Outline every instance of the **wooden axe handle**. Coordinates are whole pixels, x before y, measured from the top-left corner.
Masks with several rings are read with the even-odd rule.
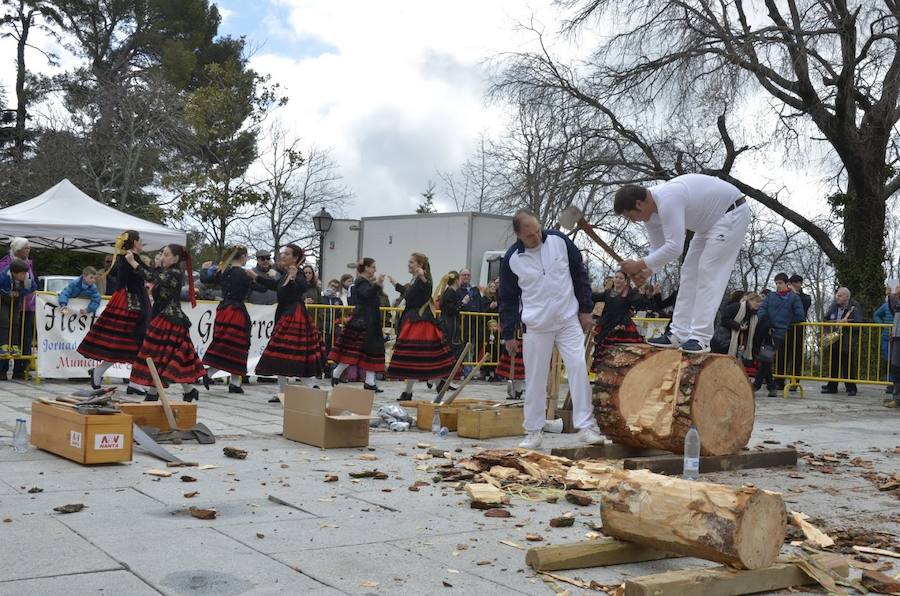
[[[611,257],[618,263],[620,263],[625,260],[617,254],[615,250],[604,241],[587,222],[582,216],[577,223],[578,227],[582,230],[595,242]]]

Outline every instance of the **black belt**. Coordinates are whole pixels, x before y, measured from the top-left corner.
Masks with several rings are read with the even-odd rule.
[[[728,213],[746,203],[746,198],[744,197],[740,197],[742,198],[737,199],[732,205],[727,208],[725,213]]]

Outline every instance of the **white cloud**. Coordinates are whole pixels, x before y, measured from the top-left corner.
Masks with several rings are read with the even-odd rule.
[[[556,29],[555,11],[547,0],[530,7],[517,0],[480,1],[462,0],[455,2],[384,0],[377,2],[353,2],[349,0],[274,0],[276,5],[288,13],[284,25],[291,29],[295,47],[318,48],[317,55],[292,57],[266,50],[265,40],[257,40],[264,50],[252,58],[252,67],[286,86],[290,100],[280,114],[286,125],[309,142],[333,147],[335,156],[356,196],[355,203],[346,210],[352,216],[412,212],[429,180],[436,180],[436,169],[455,169],[464,159],[480,132],[495,130],[502,122],[501,108],[485,104],[486,79],[484,62],[500,52],[521,50],[534,40],[533,34],[516,30],[515,19],[529,20],[533,11]],[[282,26],[272,37],[284,38]]]

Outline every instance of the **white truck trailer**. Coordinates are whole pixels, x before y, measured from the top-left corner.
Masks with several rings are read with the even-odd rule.
[[[407,260],[411,252],[422,252],[429,257],[435,282],[447,271],[468,267],[472,271],[473,283],[483,286],[499,276],[500,262],[508,247],[515,241],[511,217],[469,212],[456,213],[416,214],[391,216],[365,217],[359,220],[336,219],[325,237],[323,265],[325,282],[346,273],[355,274],[355,262],[364,257],[374,258],[379,271],[393,276],[401,283],[408,281]],[[392,299],[397,296],[390,287],[388,294]]]

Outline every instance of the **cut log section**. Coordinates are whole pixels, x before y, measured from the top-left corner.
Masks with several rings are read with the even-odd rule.
[[[632,471],[610,469],[608,477],[599,482],[602,493],[602,527],[607,535],[660,550],[720,562],[738,569],[758,569],[773,564],[783,544],[786,530],[786,510],[781,495],[750,487],[736,487],[677,479],[642,470]]]
[[[696,425],[701,441],[701,452],[705,455],[724,455],[738,453],[749,441],[755,418],[755,402],[751,385],[743,370],[734,358],[716,354],[688,354],[675,350],[656,349],[643,343],[613,347],[605,353],[600,366],[594,391],[594,404],[598,422],[605,435],[615,442],[634,447],[663,449],[675,453],[683,453],[685,437],[692,423]]]
[[[556,571],[642,562],[677,557],[678,555],[663,552],[636,544],[614,540],[593,540],[581,542],[530,548],[526,554],[526,563],[537,571]]]

